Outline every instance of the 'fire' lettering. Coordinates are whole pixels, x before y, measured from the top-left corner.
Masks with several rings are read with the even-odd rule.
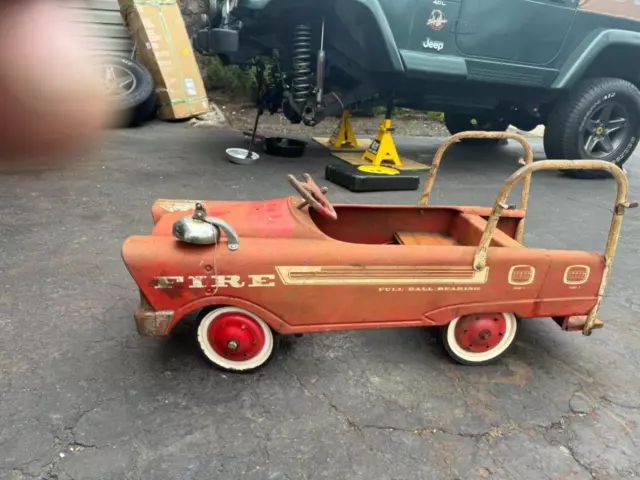
[[[275,275],[271,275],[267,274],[268,275],[249,275],[251,282],[248,287],[272,287],[276,286],[275,281]]]
[[[236,288],[242,288],[245,284],[241,279],[241,277],[236,275],[229,275],[227,276],[219,276],[215,277],[215,282],[217,287],[223,287],[230,286]]]

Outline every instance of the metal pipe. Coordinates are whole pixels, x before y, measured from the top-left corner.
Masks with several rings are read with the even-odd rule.
[[[223,28],[229,27],[228,26],[229,22],[230,6],[230,0],[225,0],[221,15],[222,17],[222,21],[221,23]]]
[[[386,106],[385,119],[387,120],[391,120],[394,106],[394,93],[390,92],[388,95]]]
[[[320,49],[318,53],[317,70],[317,97],[316,95],[317,105],[321,106],[324,93],[325,67],[326,63],[326,55],[324,49],[325,23],[325,19],[323,16],[322,24]]]

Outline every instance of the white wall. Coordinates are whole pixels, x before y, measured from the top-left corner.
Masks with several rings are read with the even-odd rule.
[[[133,49],[133,43],[123,21],[117,0],[65,0],[64,5],[72,10],[76,21],[82,25],[88,48],[97,53],[113,53],[122,54],[130,57]]]

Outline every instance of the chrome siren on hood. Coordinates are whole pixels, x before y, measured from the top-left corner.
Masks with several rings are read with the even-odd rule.
[[[189,244],[204,245],[218,244],[220,242],[221,232],[224,232],[228,240],[228,248],[233,251],[239,249],[239,237],[233,228],[226,222],[217,218],[207,216],[205,208],[201,203],[197,203],[193,216],[185,216],[176,221],[173,226],[173,233],[174,237],[181,241]]]

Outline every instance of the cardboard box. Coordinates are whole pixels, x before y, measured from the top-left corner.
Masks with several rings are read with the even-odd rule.
[[[177,0],[118,0],[122,16],[136,44],[137,57],[151,72],[155,81],[158,98],[158,116],[163,120],[185,119],[209,112],[209,104],[201,75]]]

